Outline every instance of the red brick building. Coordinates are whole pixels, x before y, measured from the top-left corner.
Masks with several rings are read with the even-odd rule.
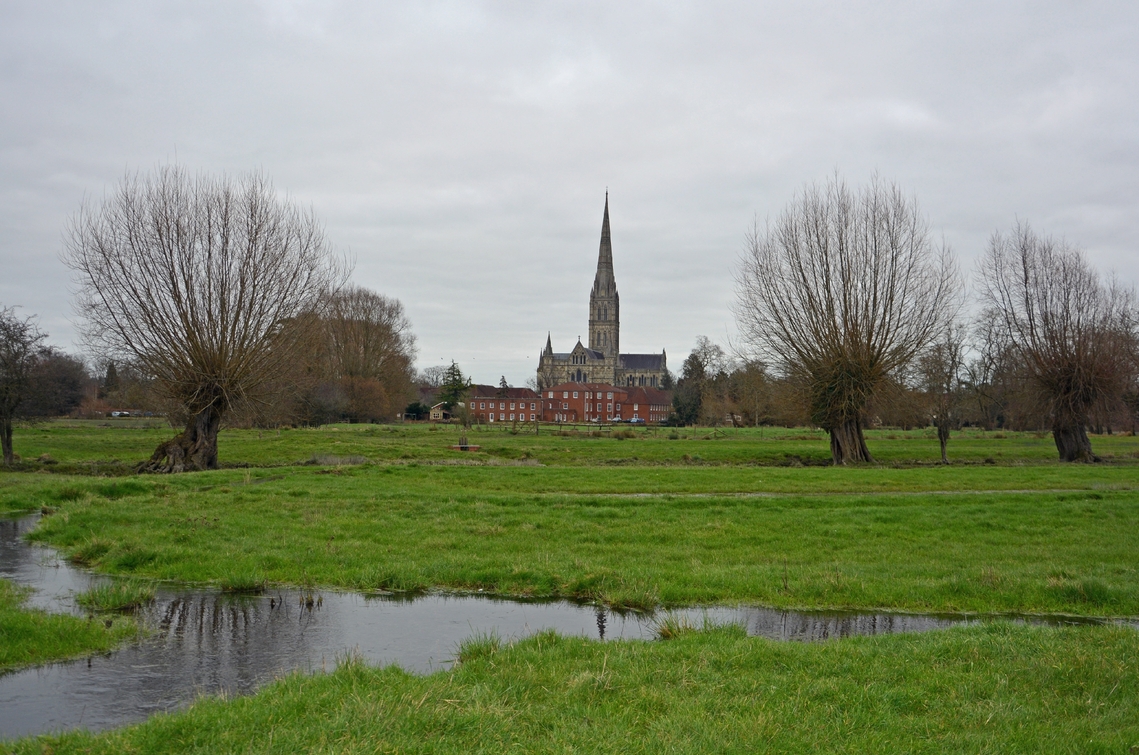
[[[512,422],[534,422],[539,418],[541,411],[539,394],[529,388],[502,388],[491,385],[472,385],[468,390],[467,403],[470,407],[472,420],[483,423]]]
[[[637,387],[620,387],[598,383],[580,383],[573,382],[560,384],[544,390],[541,395],[542,419],[548,422],[643,422],[647,424],[659,424],[667,419],[671,410],[671,393],[651,388]]]

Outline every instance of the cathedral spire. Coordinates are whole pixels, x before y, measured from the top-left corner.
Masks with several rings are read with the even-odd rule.
[[[548,331],[547,343],[544,352],[546,354],[553,354],[552,344],[550,334]]]
[[[619,298],[614,274],[608,203],[608,192],[606,191],[605,205],[597,269],[590,299],[589,348],[602,353],[606,358],[617,360],[619,353]]]
[[[613,266],[612,249],[610,233],[610,226],[608,206],[608,193],[606,190],[604,211],[598,262],[598,270],[606,269],[612,272]]]

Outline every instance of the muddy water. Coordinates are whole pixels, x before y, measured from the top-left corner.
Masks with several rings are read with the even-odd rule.
[[[322,591],[311,595],[290,589],[253,596],[233,596],[198,588],[160,589],[156,602],[142,613],[149,634],[141,641],[113,653],[0,675],[0,739],[81,727],[95,731],[140,721],[153,713],[178,709],[202,694],[244,694],[286,672],[330,669],[349,652],[375,664],[395,663],[421,673],[450,666],[459,642],[475,633],[495,632],[506,640],[546,629],[602,640],[652,638],[654,617],[613,611],[565,601],[525,602],[470,596],[430,595],[406,598]],[[812,641],[863,635],[925,631],[968,623],[963,617],[821,612],[796,612],[746,607],[678,611],[697,625],[705,618],[745,625],[750,634],[780,640]],[[50,549],[27,544],[22,537],[35,525],[36,517],[0,520],[0,576],[35,589],[31,604],[48,610],[81,613],[73,601],[74,594],[106,580],[70,566]]]

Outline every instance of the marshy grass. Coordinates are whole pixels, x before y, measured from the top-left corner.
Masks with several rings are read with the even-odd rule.
[[[134,611],[154,601],[155,597],[155,589],[152,584],[123,580],[116,580],[109,583],[100,585],[77,595],[75,599],[79,606],[91,612],[127,612]]]
[[[664,641],[671,640],[695,633],[722,632],[739,632],[746,636],[746,628],[738,624],[729,622],[716,622],[706,614],[702,615],[699,623],[686,614],[675,611],[665,611],[653,619],[652,626],[652,632],[656,639]]]
[[[468,661],[426,677],[349,660],[328,674],[292,674],[243,699],[202,698],[187,710],[154,717],[140,725],[96,734],[80,731],[0,744],[14,753],[335,752],[677,752],[908,752],[1127,753],[1139,740],[1139,643],[1136,631],[1117,627],[1043,628],[998,623],[919,634],[872,637],[825,643],[778,643],[744,636],[737,628],[685,633],[668,642],[600,642],[542,632],[507,645],[485,637],[469,644]]]
[[[196,582],[244,592],[279,583],[382,592],[440,588],[537,597],[567,597],[634,609],[740,602],[795,608],[877,608],[918,612],[1061,613],[1107,616],[1139,616],[1139,570],[1135,565],[1134,532],[1139,531],[1139,494],[1134,467],[1099,466],[941,466],[917,469],[672,466],[527,467],[414,465],[368,465],[332,475],[327,468],[293,467],[255,485],[239,484],[247,469],[139,480],[107,490],[107,482],[50,475],[8,475],[0,495],[55,509],[29,536],[100,572],[146,579]],[[53,492],[69,486],[83,495],[60,501]]]
[[[497,653],[505,646],[497,631],[493,630],[489,632],[477,632],[470,637],[460,643],[454,658],[459,664],[466,664],[481,659],[489,658]]]
[[[218,586],[223,592],[241,594],[257,595],[263,593],[269,586],[269,582],[262,574],[254,573],[248,574],[230,574],[219,580]]]
[[[90,653],[107,651],[126,640],[136,636],[139,627],[129,617],[114,617],[109,622],[85,619],[70,615],[49,613],[41,610],[29,609],[23,605],[28,591],[0,578],[0,673],[27,666],[52,662]]]

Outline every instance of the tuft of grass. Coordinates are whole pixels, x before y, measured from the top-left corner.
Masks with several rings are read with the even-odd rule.
[[[660,640],[670,640],[697,631],[697,627],[685,615],[669,611],[653,620],[653,634]]]
[[[233,574],[223,577],[219,582],[220,589],[224,592],[246,594],[260,594],[268,588],[269,582],[264,576],[258,573],[249,574]]]
[[[497,631],[478,632],[460,643],[455,656],[456,661],[463,665],[482,659],[488,658],[498,653],[503,647],[503,642]]]
[[[654,618],[652,626],[654,636],[659,640],[673,640],[690,634],[715,632],[728,633],[736,633],[742,636],[746,636],[746,628],[734,623],[718,623],[705,614],[699,624],[692,621],[687,615],[673,611],[667,611],[658,617]]]
[[[128,612],[136,610],[152,602],[155,597],[155,590],[152,585],[122,580],[117,580],[107,584],[100,585],[76,596],[76,601],[79,606],[93,612]]]

